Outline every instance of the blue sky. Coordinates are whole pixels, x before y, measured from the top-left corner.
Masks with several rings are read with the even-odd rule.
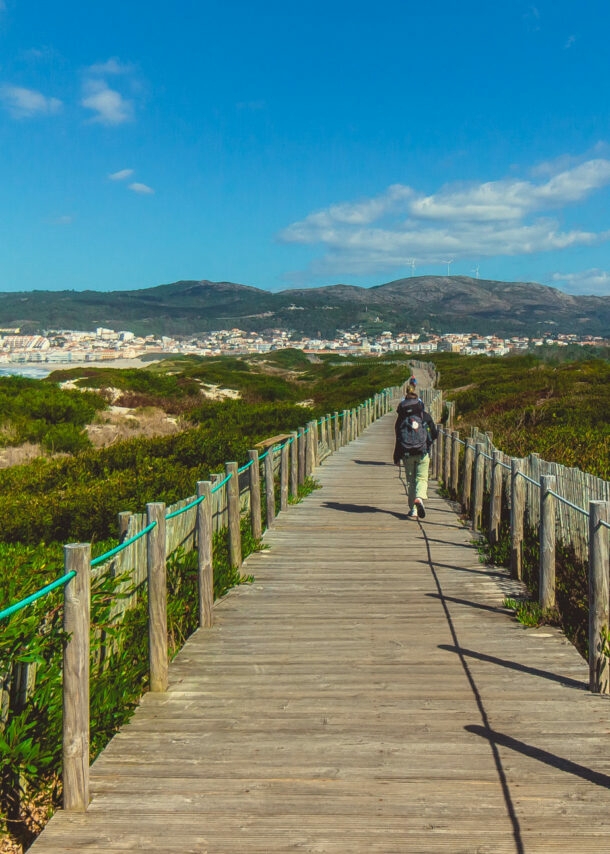
[[[572,292],[610,295],[610,67],[607,44],[610,10],[607,0],[491,3],[487,0],[428,0],[427,4],[392,0],[311,0],[306,4],[225,0],[127,0],[0,0],[0,290],[142,288],[183,279],[228,280],[271,290],[339,283],[373,285],[414,274],[478,275],[490,279],[537,281]]]

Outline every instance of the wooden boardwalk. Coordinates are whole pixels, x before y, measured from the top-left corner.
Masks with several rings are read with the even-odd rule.
[[[587,693],[588,667],[573,648],[555,629],[523,629],[502,608],[502,599],[515,588],[503,572],[481,566],[470,534],[449,504],[431,491],[424,522],[407,520],[404,486],[392,464],[393,415],[372,424],[362,437],[333,456],[315,473],[323,488],[280,516],[264,538],[270,549],[249,557],[243,569],[256,578],[215,604],[215,627],[195,633],[171,667],[169,692],[146,695],[129,725],[111,743],[92,768],[92,802],[86,815],[57,814],[30,850],[36,853],[146,851],[152,854],[273,854],[279,852],[382,854],[610,851],[610,733],[608,699]]]

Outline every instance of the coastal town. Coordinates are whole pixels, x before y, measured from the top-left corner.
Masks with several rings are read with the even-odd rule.
[[[423,334],[410,332],[395,333],[385,331],[371,338],[359,331],[340,331],[334,339],[299,337],[287,330],[275,329],[260,333],[236,329],[212,331],[201,335],[178,338],[151,335],[140,337],[131,332],[99,327],[93,331],[62,330],[42,335],[24,335],[19,328],[0,329],[0,366],[21,363],[36,365],[66,364],[88,362],[108,362],[119,359],[159,358],[171,354],[211,356],[234,354],[262,353],[290,347],[300,349],[307,353],[334,353],[340,355],[377,355],[399,351],[415,354],[426,354],[440,351],[472,355],[502,356],[546,345],[560,347],[575,345],[590,347],[608,346],[608,339],[594,336],[556,333],[537,338],[519,337],[504,338],[493,335],[482,336],[472,333]]]

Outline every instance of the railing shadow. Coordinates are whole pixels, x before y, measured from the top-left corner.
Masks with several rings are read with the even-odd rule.
[[[587,690],[588,683],[548,671],[526,665],[510,660],[500,658],[476,651],[447,644],[440,644],[438,648],[457,654],[461,656],[465,656],[520,672],[553,681],[564,686],[580,690]]]
[[[586,781],[605,788],[610,788],[610,776],[593,770],[573,761],[558,756],[547,751],[486,727],[478,725],[466,725],[465,730],[481,737],[488,741],[490,745],[501,746],[522,754],[559,770],[576,776]]]
[[[352,462],[359,465],[374,466],[393,466],[393,463],[384,461],[376,461],[355,459]]]
[[[440,601],[444,600],[445,601],[461,605],[465,605],[472,608],[497,613],[502,613],[509,614],[510,612],[505,608],[501,606],[492,606],[446,595],[444,593],[442,597],[437,593],[426,593],[425,595],[430,598],[434,598]]]

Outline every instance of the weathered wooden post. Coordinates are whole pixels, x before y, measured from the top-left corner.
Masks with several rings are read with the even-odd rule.
[[[296,498],[298,494],[298,486],[299,482],[298,477],[299,468],[298,455],[298,431],[292,431],[290,435],[292,440],[290,444],[290,493],[293,498]]]
[[[484,465],[485,461],[484,454],[484,444],[477,441],[475,449],[474,472],[474,484],[471,519],[472,519],[472,529],[475,531],[481,528],[484,486]]]
[[[589,651],[590,691],[606,694],[610,692],[609,661],[602,633],[610,628],[609,557],[609,535],[607,526],[610,522],[610,501],[589,501]]]
[[[335,411],[333,416],[334,430],[333,442],[334,450],[338,451],[340,447],[340,434],[339,417],[339,413]]]
[[[118,537],[119,543],[122,543],[127,537],[130,520],[132,515],[130,511],[122,511],[118,513]]]
[[[466,441],[463,465],[462,502],[463,508],[466,513],[470,513],[471,503],[472,471],[474,447],[472,438],[468,438]]]
[[[511,458],[511,514],[510,519],[511,541],[511,573],[514,578],[522,579],[522,548],[524,532],[524,520],[525,484],[521,475],[522,469],[522,460],[515,458]]]
[[[311,427],[312,423],[311,421],[306,424],[305,435],[305,477],[309,477],[313,469],[312,463],[313,453],[313,435]]]
[[[459,431],[452,431],[452,463],[451,486],[451,491],[453,496],[457,496],[459,484],[459,466],[460,454]]]
[[[544,609],[550,609],[555,607],[555,563],[556,521],[555,498],[552,492],[556,484],[556,478],[552,475],[541,475],[540,480],[540,526],[539,599],[540,606]]]
[[[265,475],[266,512],[266,523],[267,529],[271,527],[275,520],[275,496],[274,475],[273,452],[273,447],[268,447],[266,455],[264,459]]]
[[[447,426],[445,430],[444,445],[443,474],[443,483],[445,490],[450,491],[451,461],[452,463],[452,445],[450,432]]]
[[[287,441],[284,441],[281,447],[280,476],[280,510],[283,511],[287,510],[288,506],[289,482],[289,447]]]
[[[501,461],[501,453],[496,450],[492,450],[492,457],[490,497],[489,539],[491,544],[495,545],[499,539],[501,515],[502,503],[502,495],[503,477]]]
[[[64,587],[64,610],[63,627],[68,636],[63,653],[63,806],[66,811],[85,812],[89,803],[89,737],[90,603],[90,544],[69,544],[64,546],[64,564],[66,574],[73,571],[77,573]]]
[[[341,434],[341,445],[344,446],[348,443],[349,439],[349,432],[348,434],[349,426],[349,419],[348,410],[344,408],[343,412],[343,416]]]
[[[259,455],[256,449],[248,450],[248,456],[251,463],[249,470],[250,510],[250,515],[252,535],[255,540],[259,540],[262,535],[261,496]]]
[[[306,475],[306,436],[304,427],[298,427],[298,481],[299,485],[302,485],[305,479]]]
[[[148,525],[156,523],[147,536],[148,607],[149,613],[149,671],[150,691],[155,692],[163,692],[167,690],[168,680],[167,608],[166,557],[166,507],[164,503],[156,502],[146,504]]]
[[[241,567],[242,559],[240,521],[240,505],[239,482],[238,467],[237,462],[225,462],[225,475],[229,478],[226,485],[228,524],[229,559],[231,566],[237,568]]]
[[[204,499],[197,505],[197,515],[198,571],[199,627],[210,627],[213,623],[213,539],[212,516],[212,486],[210,481],[197,481],[197,496]]]
[[[314,420],[310,422],[311,427],[312,439],[311,448],[312,446],[312,460],[311,471],[312,473],[319,464],[320,452],[319,443],[318,420]]]

